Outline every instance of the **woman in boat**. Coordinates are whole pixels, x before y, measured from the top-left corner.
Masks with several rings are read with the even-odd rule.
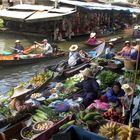
[[[81,82],[75,85],[77,87],[81,89],[82,89],[82,93],[81,95],[83,98],[83,103],[85,107],[89,106],[93,101],[93,100],[97,99],[99,94],[100,94],[100,89],[99,85],[96,81],[90,68],[86,68],[83,70],[79,72],[83,75],[84,80]]]
[[[110,59],[114,57],[115,56],[115,52],[114,45],[111,41],[108,45],[108,46],[105,51],[105,57],[106,59]]]
[[[121,51],[117,52],[117,55],[120,55],[124,57],[129,57],[130,55],[131,48],[131,44],[130,41],[125,41],[125,45],[122,49]]]
[[[24,49],[24,48],[21,43],[20,40],[16,40],[15,42],[14,53],[13,51],[14,54],[23,53]]]
[[[11,101],[9,105],[11,109],[13,109],[19,112],[23,112],[32,111],[30,110],[34,108],[31,104],[25,103],[26,92],[27,93],[31,90],[29,89],[24,88],[21,84],[19,87],[18,85],[15,89],[14,87],[14,92],[12,96],[11,97],[12,100]]]
[[[68,65],[71,67],[75,66],[82,63],[81,58],[78,51],[78,45],[71,45],[71,47],[69,49],[70,53],[69,51]]]
[[[87,44],[91,45],[95,45],[97,42],[96,35],[95,31],[94,33],[90,33],[90,36],[88,40],[87,39]]]
[[[125,93],[123,89],[121,88],[121,84],[118,82],[114,82],[113,86],[107,90],[107,91],[102,97],[101,95],[101,99],[104,97],[106,97],[109,103],[110,102],[114,102],[114,103],[118,101],[119,99],[119,97],[121,97],[125,95]]]

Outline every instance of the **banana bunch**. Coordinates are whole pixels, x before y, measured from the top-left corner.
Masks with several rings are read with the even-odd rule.
[[[78,114],[78,118],[82,121],[87,124],[90,124],[91,125],[99,122],[103,120],[103,118],[99,112],[95,111],[96,112],[86,111],[80,111]]]
[[[140,139],[137,137],[137,133],[133,126],[133,128],[131,123],[129,123],[129,126],[123,126],[119,128],[119,133],[118,133],[118,136],[120,140],[135,140],[135,139],[137,140]],[[136,137],[137,137],[137,138]]]
[[[100,127],[99,132],[101,135],[111,140],[116,140],[116,136],[119,130],[119,127],[115,124],[117,123],[111,122],[108,123]]]

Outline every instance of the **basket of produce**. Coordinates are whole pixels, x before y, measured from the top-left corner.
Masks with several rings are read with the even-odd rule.
[[[96,60],[97,62],[100,66],[104,66],[108,64],[107,60],[103,58],[99,58]]]
[[[43,97],[43,94],[39,93],[33,93],[30,97],[31,99],[41,101],[45,100],[45,97]]]
[[[20,132],[21,137],[25,140],[31,140],[31,139],[35,134],[31,126],[27,127],[24,127]]]
[[[52,121],[41,121],[43,122],[39,122],[33,125],[33,128],[34,132],[39,133],[52,127],[54,124]]]

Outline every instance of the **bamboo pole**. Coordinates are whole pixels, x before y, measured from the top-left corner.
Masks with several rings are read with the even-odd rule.
[[[136,86],[137,77],[138,67],[139,62],[140,50],[140,42],[139,40],[138,48],[137,52],[138,51],[136,63],[135,72],[134,79],[133,90],[135,90]],[[132,98],[131,106],[133,106],[134,99],[134,95],[133,93]],[[131,119],[130,117],[130,122],[132,122],[132,112],[133,108],[131,108],[131,113],[130,111],[131,115],[130,113]]]

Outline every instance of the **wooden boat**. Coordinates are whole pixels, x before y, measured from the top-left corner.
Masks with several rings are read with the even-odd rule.
[[[93,48],[98,46],[103,43],[103,41],[99,41],[93,45],[89,44],[87,42],[84,44],[90,47],[94,47]]]
[[[34,50],[35,46],[36,45],[32,45],[30,46],[25,48],[23,53],[26,54],[32,53],[35,49]],[[13,55],[12,54],[12,52],[7,51],[3,51],[0,55],[1,56]],[[14,48],[13,47],[13,49],[14,49]]]
[[[81,70],[82,70],[86,68],[86,67],[90,67],[90,60],[94,59],[95,58],[100,57],[104,51],[105,46],[105,42],[102,43],[95,48],[94,51],[96,52],[96,56],[92,56],[92,58],[87,62],[85,62],[81,64],[71,68],[66,66],[66,68],[64,68],[64,69],[61,67],[64,67],[62,66],[60,66],[62,69],[62,70],[59,71],[58,68],[59,70],[59,65],[60,64],[49,66],[48,66],[44,69],[49,69],[53,71],[57,72],[60,74],[57,76],[66,77],[64,78],[69,77],[70,77],[80,72],[78,71]],[[65,61],[64,63],[66,63]]]
[[[36,54],[20,55],[10,55],[6,56],[2,55],[0,57],[0,66],[15,66],[20,65],[31,64],[46,60],[54,59],[65,55],[65,52],[61,51],[63,52],[60,52],[56,54],[46,55],[46,56],[44,55]]]
[[[105,42],[107,43],[112,42],[114,44],[116,44],[122,42],[124,38],[120,36],[114,38],[112,38]]]
[[[6,130],[0,133],[0,140],[7,140],[16,139],[21,140],[24,138],[22,138],[20,133],[22,129],[26,127],[27,126],[25,122],[23,121],[20,122],[10,127]],[[54,126],[50,128],[49,129],[35,135],[34,136],[34,137],[30,139],[33,140],[50,140],[51,137],[59,131],[59,127],[68,122],[72,120],[73,119],[72,116],[67,116],[69,117],[66,117],[60,121],[54,124]]]

